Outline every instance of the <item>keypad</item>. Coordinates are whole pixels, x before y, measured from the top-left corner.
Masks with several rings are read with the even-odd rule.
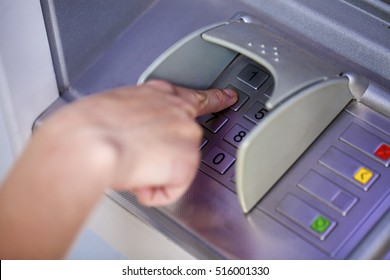
[[[220,88],[231,88],[237,92],[238,96],[237,102],[228,108],[220,112],[205,115],[197,118],[198,123],[204,128],[204,138],[201,143],[202,157],[202,163],[200,169],[225,186],[234,191],[236,182],[233,168],[236,158],[236,152],[240,145],[249,134],[251,129],[263,119],[268,112],[265,108],[265,103],[269,98],[269,90],[273,85],[273,79],[266,71],[259,66],[257,66],[247,58],[239,56],[223,73],[213,84],[211,87]]]

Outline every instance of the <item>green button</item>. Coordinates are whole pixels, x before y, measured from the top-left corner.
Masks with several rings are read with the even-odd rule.
[[[331,224],[330,221],[322,216],[317,216],[317,217],[311,225],[311,228],[316,231],[316,232],[321,233],[325,232],[330,225]]]

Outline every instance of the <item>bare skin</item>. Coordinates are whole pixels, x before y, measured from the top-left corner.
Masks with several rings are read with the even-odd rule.
[[[196,173],[200,158],[198,149],[202,134],[201,128],[195,123],[195,118],[200,115],[221,110],[237,102],[237,94],[231,90],[218,90],[196,91],[175,86],[163,81],[151,81],[142,86],[116,89],[109,92],[93,95],[68,106],[51,117],[35,132],[30,141],[4,181],[0,190],[0,259],[62,259],[90,212],[109,187],[116,190],[127,190],[133,192],[141,204],[148,206],[159,206],[172,203],[183,195],[190,185]]]

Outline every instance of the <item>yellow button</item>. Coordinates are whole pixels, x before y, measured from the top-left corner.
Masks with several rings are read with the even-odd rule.
[[[364,185],[368,183],[373,176],[374,175],[372,171],[363,167],[360,167],[356,173],[355,172],[354,178],[355,180]]]

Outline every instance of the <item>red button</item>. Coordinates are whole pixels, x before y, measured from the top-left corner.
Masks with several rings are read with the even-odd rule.
[[[386,160],[390,159],[390,146],[386,145],[387,144],[383,144],[376,150],[375,155],[378,157],[383,160]]]

